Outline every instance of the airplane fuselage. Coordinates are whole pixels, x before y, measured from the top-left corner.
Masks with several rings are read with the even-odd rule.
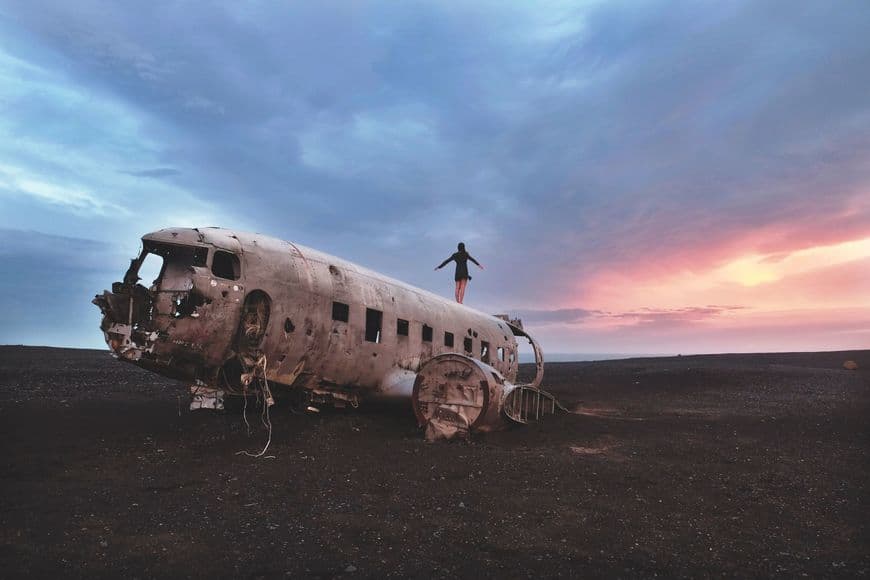
[[[478,361],[509,385],[516,381],[518,364],[516,335],[529,337],[538,358],[539,373],[533,386],[540,384],[542,363],[536,343],[516,325],[330,255],[275,238],[217,228],[174,228],[143,235],[143,252],[133,261],[123,281],[93,300],[104,312],[102,327],[108,344],[119,358],[162,374],[235,394],[245,394],[248,377],[255,371],[274,384],[303,389],[354,406],[366,395],[411,396],[420,368],[438,356],[453,353]],[[147,288],[138,282],[141,265],[148,256],[163,258],[159,275]]]

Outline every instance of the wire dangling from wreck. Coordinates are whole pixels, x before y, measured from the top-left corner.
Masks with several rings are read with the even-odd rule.
[[[236,453],[236,455],[244,455],[255,458],[264,457],[271,443],[273,429],[270,417],[270,408],[274,403],[274,399],[272,395],[266,375],[267,367],[267,359],[265,353],[256,361],[256,370],[248,375],[248,380],[258,379],[260,389],[257,394],[258,401],[262,398],[261,422],[267,430],[268,434],[267,442],[262,450],[258,453],[253,453],[243,450]],[[248,434],[250,434],[250,425],[246,417],[247,397],[247,387],[245,387],[245,401],[243,409],[243,417],[248,430]],[[262,368],[262,374],[259,373],[260,368]],[[274,456],[266,456],[270,458],[274,458]]]

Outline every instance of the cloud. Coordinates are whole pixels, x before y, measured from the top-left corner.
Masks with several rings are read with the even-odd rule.
[[[17,196],[28,196],[40,202],[59,207],[74,213],[87,215],[94,214],[105,216],[112,214],[124,216],[130,214],[129,210],[119,205],[110,202],[94,194],[74,186],[62,186],[46,182],[28,175],[23,171],[14,167],[0,165],[0,195]]]
[[[748,309],[744,306],[722,306],[711,305],[705,306],[666,309],[646,308],[621,312],[613,312],[575,308],[571,309],[541,310],[520,310],[515,314],[523,320],[524,325],[531,327],[538,327],[556,324],[561,325],[585,325],[598,326],[615,323],[620,326],[635,325],[671,325],[688,324],[712,320],[722,315]]]
[[[603,271],[592,281],[587,282],[588,291],[586,298],[589,302],[611,310],[626,310],[647,305],[662,308],[677,308],[684,304],[715,303],[734,303],[752,306],[756,310],[769,310],[827,308],[835,306],[870,307],[870,291],[863,266],[870,258],[870,237],[774,254],[773,261],[765,254],[738,255],[721,264],[711,260],[656,272],[637,270],[616,273]]]
[[[570,309],[542,310],[520,310],[515,314],[523,320],[524,325],[540,325],[557,323],[560,324],[576,324],[581,323],[591,317],[603,315],[601,311],[574,308]]]
[[[0,291],[3,307],[0,311],[0,344],[19,343],[103,347],[99,328],[100,313],[90,302],[94,295],[110,285],[123,270],[127,260],[115,246],[97,240],[10,229],[0,229],[0,265],[4,274],[0,279]]]
[[[158,167],[158,168],[139,170],[134,170],[120,171],[122,173],[136,177],[142,177],[158,179],[168,177],[173,177],[181,174],[180,170],[170,167]]]
[[[21,259],[28,258],[39,258],[34,262],[43,262],[46,257],[51,257],[51,268],[57,268],[62,270],[77,269],[84,267],[93,268],[96,264],[90,259],[96,254],[106,254],[111,253],[112,245],[96,240],[49,234],[38,232],[0,228],[0,255],[8,259],[16,256]]]
[[[722,315],[746,309],[746,306],[718,306],[712,305],[701,307],[689,307],[670,309],[664,309],[644,308],[634,311],[615,313],[605,313],[601,315],[602,318],[618,320],[623,324],[631,325],[636,324],[647,325],[668,326],[688,324],[716,319]]]
[[[677,354],[724,352],[780,352],[804,350],[841,350],[864,349],[870,339],[870,316],[867,309],[835,308],[820,312],[815,309],[772,312],[747,312],[739,316],[729,316],[718,322],[711,332],[711,323],[645,324],[593,326],[588,324],[581,327],[553,325],[532,329],[546,352]]]

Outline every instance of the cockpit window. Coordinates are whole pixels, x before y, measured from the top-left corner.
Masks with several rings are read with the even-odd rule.
[[[197,247],[194,251],[193,266],[203,267],[207,265],[206,264],[208,253],[208,249],[203,247]]]
[[[205,247],[165,244],[148,241],[144,243],[142,254],[139,259],[138,274],[138,279],[148,285],[157,284],[164,275],[166,268],[170,264],[177,268],[185,268],[191,266],[205,267],[209,249]]]
[[[212,262],[212,272],[215,276],[226,279],[237,280],[240,276],[240,265],[238,257],[234,254],[226,251],[216,250]]]
[[[138,271],[138,278],[142,281],[145,286],[149,287],[156,283],[162,271],[164,260],[162,256],[149,252],[144,257]]]

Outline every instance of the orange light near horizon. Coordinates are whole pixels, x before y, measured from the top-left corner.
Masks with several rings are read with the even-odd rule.
[[[870,237],[832,244],[817,246],[784,252],[762,254],[756,253],[735,256],[724,263],[698,264],[697,259],[684,269],[676,265],[672,271],[654,274],[606,271],[584,284],[585,303],[570,306],[615,312],[651,308],[673,309],[714,305],[738,305],[748,309],[732,315],[739,317],[748,314],[748,310],[765,311],[796,309],[822,310],[834,307],[870,307]]]
[[[765,265],[756,257],[750,257],[736,260],[723,267],[720,271],[724,277],[744,286],[750,287],[775,281],[780,278],[773,270]]]
[[[733,282],[750,287],[777,281],[790,276],[820,268],[845,263],[870,257],[870,237],[826,246],[817,246],[783,254],[754,255],[738,258],[717,269],[714,274],[724,281]]]

